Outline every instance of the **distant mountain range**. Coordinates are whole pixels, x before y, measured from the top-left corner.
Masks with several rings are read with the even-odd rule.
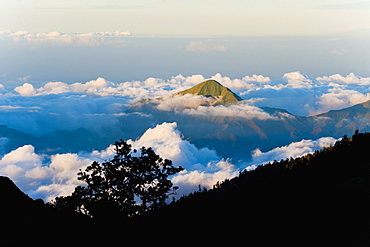
[[[296,116],[282,109],[268,107],[252,108],[270,117],[266,118],[256,118],[249,114],[247,101],[243,100],[229,89],[214,80],[207,80],[187,90],[181,91],[171,96],[158,99],[143,100],[134,104],[118,118],[119,124],[101,133],[97,133],[86,129],[77,129],[73,131],[60,130],[48,133],[42,136],[33,136],[8,127],[4,125],[0,126],[0,136],[5,138],[4,153],[25,144],[31,144],[36,147],[36,151],[45,153],[78,152],[82,150],[104,149],[118,139],[135,139],[141,136],[146,130],[164,122],[177,122],[178,129],[182,132],[184,137],[199,148],[206,147],[216,150],[219,155],[226,158],[233,158],[239,160],[248,160],[251,156],[251,152],[258,147],[262,151],[267,151],[279,146],[287,145],[292,142],[304,139],[315,139],[328,136],[338,138],[346,134],[353,134],[357,129],[361,131],[370,131],[370,101],[340,110],[334,110],[314,116]],[[188,101],[193,99],[188,95],[204,96],[204,100],[199,105],[176,108],[174,102],[180,102],[182,96]],[[160,108],[162,103],[174,107],[164,110]],[[236,110],[238,113],[228,114],[222,113]],[[205,112],[201,114],[193,114],[201,111]]]

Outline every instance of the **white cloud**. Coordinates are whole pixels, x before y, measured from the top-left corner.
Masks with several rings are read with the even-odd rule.
[[[42,162],[44,161],[44,157],[35,153],[35,148],[31,145],[26,145],[21,147],[20,147],[3,156],[0,161],[0,174],[3,175],[8,176],[12,179],[18,182],[19,186],[26,190],[31,189],[33,185],[31,185],[34,181],[28,178],[41,177],[41,174],[35,174],[40,171],[33,170],[42,166]]]
[[[320,82],[321,84],[326,85],[324,84],[336,86],[336,84],[344,86],[356,85],[361,86],[365,86],[370,85],[370,78],[368,77],[364,78],[356,75],[354,73],[350,73],[349,75],[343,76],[339,74],[330,75],[330,76],[317,77],[316,80]]]
[[[314,83],[313,79],[312,79],[308,76],[303,74],[298,71],[296,72],[292,72],[284,74],[283,79],[284,80],[287,82],[287,87],[298,88],[312,88]]]
[[[22,166],[32,165],[40,163],[42,158],[38,155],[34,153],[35,148],[31,145],[25,145],[3,156],[1,160],[0,161],[0,165],[11,164],[22,163]]]
[[[48,167],[44,167],[38,166],[30,170],[26,171],[25,176],[25,177],[39,180],[42,179],[46,179],[49,175],[49,171]]]
[[[334,49],[330,51],[327,53],[334,55],[340,55],[338,56],[344,55],[344,53],[336,49]]]
[[[212,98],[199,95],[186,94],[186,95],[166,96],[159,100],[155,101],[158,105],[155,107],[159,110],[163,111],[167,111],[182,110],[188,108],[197,108],[202,105],[212,105],[216,103],[217,99]]]
[[[201,188],[202,187],[210,188],[219,181],[221,182],[226,179],[230,179],[238,175],[239,171],[234,165],[230,163],[230,160],[223,160],[223,159],[217,162],[209,162],[204,170],[200,170],[188,171],[186,170],[175,176],[171,181],[176,185],[180,185],[180,194],[185,194],[196,190],[200,184]]]
[[[323,94],[319,97],[319,101],[317,103],[320,107],[318,112],[315,113],[318,114],[316,113],[326,112],[330,110],[336,110],[340,109],[357,104],[370,100],[370,95],[368,94],[363,94],[359,92],[352,90],[346,90],[339,88],[333,88],[328,90],[328,92]]]
[[[83,46],[95,46],[112,43],[116,45],[121,43],[118,39],[122,39],[122,37],[126,37],[132,34],[128,31],[112,31],[102,32],[82,33],[64,34],[57,31],[53,31],[48,33],[39,33],[33,34],[27,31],[18,31],[14,32],[9,30],[0,31],[0,38],[9,38],[15,43],[25,43],[37,45],[38,44],[42,45],[46,44],[53,45],[60,45]]]
[[[251,76],[246,76],[241,79],[230,79],[232,78],[222,76],[220,73],[215,74],[217,75],[212,76],[212,79],[216,80],[222,84],[222,85],[231,89],[232,91],[237,92],[243,92],[252,90],[256,90],[261,84],[266,84],[266,85],[271,81],[269,77],[266,77],[262,75],[257,75],[255,74]]]
[[[69,85],[65,83],[61,82],[48,82],[42,87],[37,90],[39,93],[40,94],[60,94],[68,92],[72,91],[71,90]]]
[[[247,119],[268,120],[266,119],[278,120],[278,118],[270,115],[261,109],[255,106],[249,105],[249,103],[243,101],[239,103],[227,106],[222,105],[212,106],[200,106],[195,109],[184,109],[181,113],[196,116],[210,116],[231,117],[239,117]]]
[[[33,85],[29,83],[24,83],[23,85],[15,88],[14,90],[20,94],[22,96],[35,96],[37,93]]]
[[[14,150],[9,153],[4,155],[0,162],[0,174],[8,176],[24,191],[28,193],[34,198],[41,197],[49,201],[58,196],[71,194],[76,186],[84,183],[77,180],[77,172],[81,169],[83,170],[94,161],[103,161],[111,158],[114,154],[114,147],[112,145],[101,151],[94,151],[90,153],[69,153],[57,154],[49,156],[36,154],[33,146],[29,145],[25,145]],[[234,167],[228,160],[224,161],[217,155],[215,151],[207,148],[203,148],[199,149],[183,138],[181,134],[177,129],[177,123],[164,123],[148,130],[136,141],[130,140],[127,142],[132,144],[134,148],[139,149],[143,146],[148,147],[152,147],[154,151],[162,157],[172,160],[175,166],[181,166],[186,169],[176,181],[184,187],[182,189],[183,193],[188,192],[190,188],[193,189],[196,173],[200,174],[197,181],[202,177],[205,179],[201,184],[205,186],[210,187],[212,183],[236,175],[237,171]]]
[[[189,167],[198,164],[202,164],[206,163],[210,160],[218,160],[220,159],[214,150],[211,150],[207,148],[197,149],[194,145],[187,141],[183,139],[179,130],[177,130],[177,123],[164,123],[153,128],[149,128],[137,141],[130,140],[127,142],[132,144],[134,148],[138,149],[143,146],[148,147],[152,147],[156,153],[167,159],[172,160],[176,166],[182,165],[180,166]]]
[[[257,165],[266,163],[271,162],[275,160],[279,161],[283,159],[300,157],[313,152],[329,146],[337,141],[337,140],[331,137],[325,137],[315,140],[302,140],[298,142],[294,142],[286,146],[278,147],[266,152],[263,152],[259,149],[254,150],[252,156],[252,161],[247,164],[247,170],[251,170],[255,169]]]
[[[186,50],[190,52],[209,52],[214,51],[223,52],[228,51],[228,47],[227,47],[223,45],[207,45],[200,41],[193,41],[188,45],[186,46]]]

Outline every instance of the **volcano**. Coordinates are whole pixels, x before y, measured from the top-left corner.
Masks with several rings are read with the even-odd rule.
[[[215,80],[205,80],[207,81],[202,82],[191,88],[177,93],[174,95],[187,95],[185,94],[201,95],[207,97],[211,97],[215,99],[216,99],[218,104],[228,105],[233,104],[243,99],[234,93],[228,88],[223,86],[218,82]]]

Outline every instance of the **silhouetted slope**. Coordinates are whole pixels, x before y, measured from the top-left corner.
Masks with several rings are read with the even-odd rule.
[[[2,200],[4,202],[0,204],[1,209],[3,207],[14,207],[18,205],[22,204],[26,205],[32,202],[33,202],[33,200],[21,191],[8,177],[0,176],[0,197]],[[8,203],[4,203],[5,201]]]
[[[370,133],[355,135],[352,139],[344,138],[333,146],[300,158],[285,160],[262,166],[252,172],[245,172],[233,179],[224,182],[208,192],[196,193],[188,196],[171,205],[141,219],[144,225],[150,222],[165,222],[172,225],[167,233],[169,236],[176,235],[192,237],[213,242],[215,237],[218,241],[227,241],[231,239],[242,241],[244,245],[281,246],[370,246],[370,240],[370,181],[370,164],[369,160],[370,142]]]
[[[75,213],[65,212],[59,211],[46,204],[40,199],[34,201],[20,190],[8,177],[0,176],[0,224],[1,228],[0,239],[0,246],[65,246],[67,245],[76,246],[83,243],[99,242],[99,240],[81,239],[79,235],[86,235],[87,231],[93,228],[90,221],[85,216]]]

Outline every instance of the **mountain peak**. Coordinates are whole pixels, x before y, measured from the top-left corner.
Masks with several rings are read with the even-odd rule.
[[[218,103],[223,104],[232,104],[242,100],[239,96],[232,92],[229,88],[225,87],[215,80],[210,79],[202,82],[195,86],[189,89],[176,93],[176,95],[184,95],[188,94],[201,95],[207,97],[211,97],[217,99],[218,99]]]

